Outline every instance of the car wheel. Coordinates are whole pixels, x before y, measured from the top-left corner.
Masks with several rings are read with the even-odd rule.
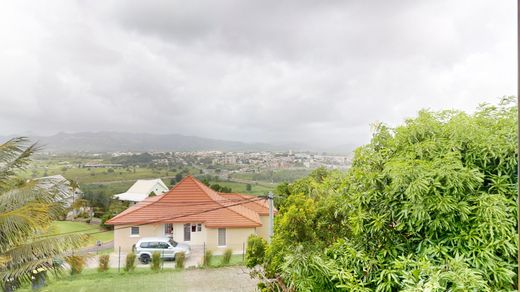
[[[146,254],[144,254],[140,256],[140,261],[144,264],[148,264],[150,261],[150,256]]]

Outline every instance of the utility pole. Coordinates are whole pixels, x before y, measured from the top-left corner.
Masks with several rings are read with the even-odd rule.
[[[272,192],[269,192],[268,196],[269,210],[269,229],[268,231],[269,236],[268,238],[270,244],[271,240],[271,239],[274,233],[273,231],[274,221],[274,216],[273,197],[274,197]]]

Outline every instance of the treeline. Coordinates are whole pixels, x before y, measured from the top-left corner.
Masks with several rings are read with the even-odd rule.
[[[258,242],[254,245],[259,258],[247,261],[252,266],[258,264],[257,273],[262,281],[261,288],[267,290],[330,291],[511,291],[516,289],[517,224],[516,220],[517,146],[515,98],[505,98],[497,106],[483,105],[472,115],[457,111],[421,111],[416,118],[407,120],[403,126],[391,128],[381,124],[377,128],[370,143],[356,150],[352,168],[345,172],[317,170],[307,177],[290,184],[280,185],[276,192],[279,196],[275,202],[279,211],[275,221],[275,234],[270,244],[262,251]]]

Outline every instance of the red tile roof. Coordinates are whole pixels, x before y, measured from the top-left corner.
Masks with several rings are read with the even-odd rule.
[[[255,200],[253,199],[257,196],[237,193],[219,193],[221,196],[227,199],[235,201],[245,201],[247,202],[242,205],[256,212],[260,215],[268,215],[269,213],[269,206],[267,202],[267,199],[259,200]],[[276,209],[275,212],[276,214]]]
[[[214,191],[193,177],[189,175],[180,182],[168,192],[159,196],[150,197],[132,206],[108,221],[106,224],[116,225],[139,224],[168,223],[203,223],[208,227],[212,228],[227,227],[257,227],[262,226],[259,215],[263,215],[268,214],[268,206],[261,200],[256,200],[257,197],[239,194],[220,194]]]

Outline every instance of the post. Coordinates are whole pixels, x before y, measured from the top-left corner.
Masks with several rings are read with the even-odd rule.
[[[119,245],[118,256],[118,273],[120,273],[120,262],[121,252],[121,248]]]
[[[274,216],[273,197],[273,193],[271,192],[270,191],[268,195],[269,211],[269,229],[268,231],[269,233],[268,241],[270,244],[271,240],[272,235],[273,237]]]
[[[242,262],[245,262],[245,242],[243,242],[243,249],[242,258]]]
[[[206,266],[206,260],[207,262],[206,255],[206,245],[204,241],[203,246],[203,261],[202,266]]]

